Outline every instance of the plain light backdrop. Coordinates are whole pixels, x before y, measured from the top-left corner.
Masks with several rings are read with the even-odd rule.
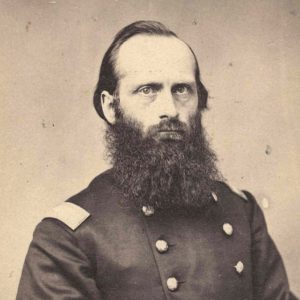
[[[0,45],[1,148],[1,221],[0,232],[1,236],[0,299],[14,299],[24,258],[35,227],[48,210],[82,189],[99,173],[110,166],[103,158],[104,149],[103,134],[104,124],[98,117],[92,105],[92,98],[102,57],[116,32],[124,26],[139,19],[153,19],[165,23],[193,48],[199,60],[202,79],[209,92],[209,110],[205,113],[204,122],[213,147],[218,154],[220,168],[230,184],[251,191],[256,197],[264,211],[270,231],[284,259],[292,289],[300,296],[300,257],[298,253],[300,232],[300,155],[299,103],[300,81],[300,1],[280,0],[206,0],[124,1],[44,0],[28,1],[7,0],[0,2]]]

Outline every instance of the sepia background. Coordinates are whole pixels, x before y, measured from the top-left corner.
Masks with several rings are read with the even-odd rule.
[[[270,231],[284,259],[292,289],[300,296],[300,257],[299,252],[300,240],[300,131],[299,127],[300,107],[299,101],[300,83],[300,1],[296,0],[222,0],[108,1],[58,0],[54,1],[38,0],[0,0],[0,45],[1,147],[1,192],[0,223],[1,246],[0,289],[0,299],[14,299],[25,255],[35,226],[49,209],[81,190],[99,173],[110,166],[103,158],[104,150],[103,134],[104,124],[98,117],[92,105],[92,98],[102,57],[116,32],[125,25],[140,19],[153,19],[163,22],[191,45],[198,57],[203,81],[209,92],[209,110],[205,113],[204,122],[214,148],[218,154],[220,168],[230,184],[249,190],[254,194],[264,211]]]

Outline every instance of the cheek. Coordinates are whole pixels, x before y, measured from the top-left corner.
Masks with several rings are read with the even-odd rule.
[[[134,101],[127,101],[122,103],[122,100],[120,103],[120,107],[125,115],[128,117],[129,117],[142,123],[147,120],[147,117],[152,114],[148,111],[150,110],[149,107],[147,107],[138,103]]]
[[[134,101],[124,101],[120,101],[120,108],[125,118],[129,119],[138,123],[144,135],[147,131],[150,126],[155,125],[159,122],[152,119],[151,116],[154,116],[153,112],[147,107],[145,105],[141,105],[141,103],[137,103]]]
[[[180,104],[178,108],[179,114],[179,119],[184,122],[188,124],[191,117],[192,118],[197,112],[198,114],[198,97],[196,100],[196,98],[189,102],[182,104]]]

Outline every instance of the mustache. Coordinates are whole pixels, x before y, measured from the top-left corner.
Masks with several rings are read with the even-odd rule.
[[[178,132],[185,133],[188,131],[188,126],[184,123],[178,120],[177,118],[173,117],[174,118],[165,119],[160,121],[159,124],[151,126],[148,130],[147,133],[148,136],[153,136],[160,132],[174,131]]]

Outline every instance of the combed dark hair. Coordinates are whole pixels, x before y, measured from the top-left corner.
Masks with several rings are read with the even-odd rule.
[[[94,106],[100,117],[106,120],[102,109],[100,98],[103,91],[108,91],[112,96],[115,92],[118,84],[118,76],[115,68],[118,50],[119,50],[122,44],[132,37],[139,34],[177,37],[178,38],[176,34],[161,23],[156,21],[137,21],[121,29],[116,35],[112,43],[104,55],[100,69],[99,78],[93,98]],[[198,91],[199,103],[198,105],[200,110],[207,108],[207,91],[200,80],[200,73],[197,59],[192,49],[187,44],[194,56],[196,64],[195,74]]]

